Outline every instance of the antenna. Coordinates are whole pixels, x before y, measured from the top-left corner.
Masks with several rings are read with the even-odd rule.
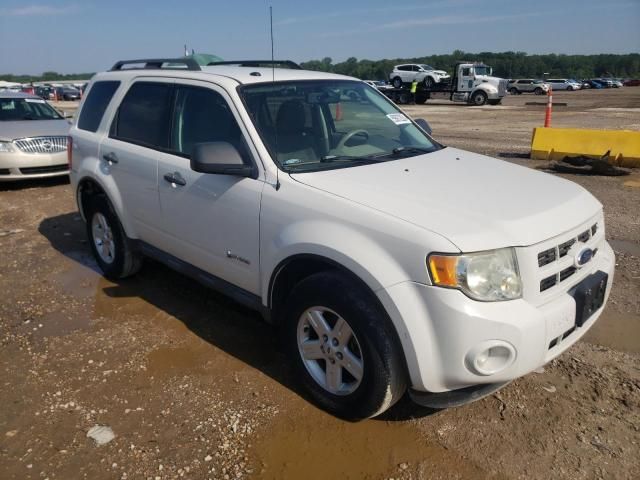
[[[275,88],[275,73],[274,50],[273,23],[273,19],[272,6],[270,6],[270,33],[271,49],[272,71],[272,83]],[[277,164],[278,162],[278,146],[277,123],[277,113],[276,116],[276,120],[274,124],[275,147],[276,163],[276,184],[275,188],[277,192],[280,189],[281,185],[279,181],[279,168]]]

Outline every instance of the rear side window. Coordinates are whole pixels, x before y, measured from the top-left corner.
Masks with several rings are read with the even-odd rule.
[[[120,85],[120,81],[100,81],[94,83],[90,90],[88,96],[85,100],[82,110],[80,114],[77,127],[80,129],[95,132],[98,128],[104,113],[115,92]]]
[[[125,141],[155,148],[168,148],[170,100],[173,88],[171,84],[147,82],[138,82],[133,85],[125,96],[120,106],[110,132],[110,137]]]

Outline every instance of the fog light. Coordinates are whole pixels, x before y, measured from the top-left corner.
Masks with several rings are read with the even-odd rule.
[[[516,358],[516,353],[514,347],[507,342],[496,340],[490,340],[478,345],[466,354],[465,362],[468,369],[477,374],[487,376],[496,374],[510,366]]]

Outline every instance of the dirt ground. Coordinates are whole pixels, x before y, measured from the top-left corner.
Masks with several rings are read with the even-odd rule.
[[[150,260],[137,277],[114,284],[102,278],[90,254],[84,229],[65,179],[0,185],[0,479],[168,479],[172,478],[359,479],[627,479],[640,477],[640,170],[627,177],[566,176],[587,188],[604,204],[607,233],[618,256],[615,284],[605,313],[585,339],[543,369],[516,381],[492,396],[463,407],[435,412],[421,409],[404,400],[383,417],[354,424],[340,421],[313,407],[300,392],[273,332],[257,315]],[[439,102],[406,108],[413,117],[425,117],[434,127],[434,136],[445,144],[500,157],[536,168],[542,164],[525,159],[533,127],[542,124],[545,108],[523,104],[545,98],[523,95],[506,98],[502,106],[478,108]],[[554,126],[640,129],[640,87],[616,90],[555,93],[554,98],[570,105],[554,110]],[[86,434],[95,425],[111,427],[116,438],[100,447]]]

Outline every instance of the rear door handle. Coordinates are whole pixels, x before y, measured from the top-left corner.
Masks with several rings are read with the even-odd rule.
[[[165,173],[163,177],[167,182],[176,185],[180,186],[184,186],[186,185],[186,181],[181,175],[179,172],[174,172],[172,173]]]
[[[103,155],[103,159],[109,163],[110,165],[113,164],[117,164],[119,161],[117,156],[114,152],[110,152],[108,153]]]

